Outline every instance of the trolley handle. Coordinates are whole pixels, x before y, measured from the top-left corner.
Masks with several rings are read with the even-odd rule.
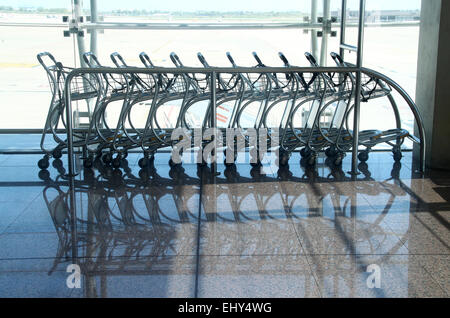
[[[139,57],[141,61],[145,66],[145,67],[150,68],[154,68],[154,65],[147,54],[145,52],[141,52],[139,55]]]
[[[344,63],[344,61],[340,55],[334,52],[331,52],[330,54],[333,59],[336,63],[336,64],[341,65],[345,64]]]
[[[263,67],[265,67],[265,65],[264,65],[259,57],[256,52],[252,52],[253,57],[254,57],[258,64],[258,66]]]
[[[281,60],[282,60],[286,67],[290,67],[290,65],[287,59],[283,53],[281,52],[279,52],[279,56]]]
[[[115,52],[110,55],[111,59],[115,65],[119,68],[123,67],[127,67],[127,65],[122,57],[118,52]],[[119,64],[117,60],[118,60],[123,64],[121,65]]]
[[[319,64],[318,66],[317,61],[313,55],[308,52],[305,52],[305,56],[308,60],[313,66],[319,67]]]
[[[204,67],[208,68],[209,66],[209,65],[206,60],[202,54],[203,53],[198,52],[197,55],[198,58],[203,65]]]
[[[83,59],[87,65],[91,68],[96,67],[100,67],[102,66],[99,62],[95,54],[91,52],[86,52],[82,54],[83,58]],[[91,61],[94,61],[95,65],[93,65]]]
[[[170,57],[172,61],[175,65],[177,67],[183,67],[183,63],[182,65],[181,61],[176,53],[172,52],[171,54],[170,52]]]
[[[233,67],[237,67],[237,66],[233,58],[232,57],[230,52],[226,52],[226,55],[229,60],[231,63]]]
[[[42,52],[37,55],[37,58],[40,64],[47,70],[49,70],[49,65],[48,67],[44,61],[44,57],[48,57],[54,64],[56,66],[58,66],[58,64],[61,64],[62,67],[62,64],[57,62],[56,60],[51,53],[47,52]]]

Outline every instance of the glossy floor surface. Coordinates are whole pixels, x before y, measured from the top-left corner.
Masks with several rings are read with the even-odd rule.
[[[40,172],[36,164],[41,156],[29,155],[0,155],[0,297],[448,297],[450,293],[450,230],[450,172],[429,172],[423,177],[413,171],[411,154],[406,154],[401,165],[393,163],[392,154],[373,153],[367,166],[360,165],[361,174],[352,179],[348,173],[350,158],[345,159],[342,169],[330,169],[321,158],[315,170],[300,167],[298,154],[291,159],[290,169],[279,170],[269,167],[253,169],[246,163],[229,168],[218,165],[216,174],[209,168],[198,168],[196,164],[170,169],[167,154],[158,154],[154,168],[140,173],[137,165],[138,155],[131,154],[120,170],[104,169],[82,172],[73,180],[64,179],[66,157],[50,166],[47,173]],[[67,281],[73,284],[76,280],[66,268],[73,263],[81,266],[80,288],[68,288]]]

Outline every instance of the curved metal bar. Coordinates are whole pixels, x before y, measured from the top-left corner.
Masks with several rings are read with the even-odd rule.
[[[419,131],[420,143],[420,170],[422,173],[425,172],[426,164],[425,160],[426,158],[426,146],[425,131],[422,117],[415,103],[406,91],[397,83],[390,78],[376,71],[366,68],[362,68],[361,71],[366,74],[371,76],[376,77],[384,81],[389,85],[395,89],[404,99],[407,103],[411,110],[415,118],[416,123]]]

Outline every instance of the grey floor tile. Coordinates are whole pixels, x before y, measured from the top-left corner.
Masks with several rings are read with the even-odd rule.
[[[245,297],[250,298],[279,298],[286,297],[293,298],[320,297],[315,279],[310,270],[309,264],[304,256],[274,256],[233,257],[235,256],[202,256],[200,259],[200,272],[198,280],[198,297],[236,298]]]
[[[448,297],[450,295],[450,273],[448,269],[450,262],[450,255],[420,255],[415,257],[419,262],[425,269],[434,279],[446,292]]]
[[[416,257],[408,255],[394,255],[387,258],[383,257],[380,258],[372,256],[360,258],[356,258],[351,256],[335,256],[328,255],[322,256],[309,257],[312,269],[319,285],[321,293],[323,297],[341,298],[345,297],[368,298],[415,298],[438,297],[447,297],[447,294],[435,280],[421,265]],[[376,273],[381,274],[376,277]]]
[[[113,258],[89,260],[90,259],[81,259],[81,270],[82,274],[81,289],[74,289],[69,297],[87,297],[91,298],[95,297],[130,298],[187,298],[194,297],[195,281],[195,257],[177,256],[173,257],[142,257],[131,260],[127,259],[122,260]]]

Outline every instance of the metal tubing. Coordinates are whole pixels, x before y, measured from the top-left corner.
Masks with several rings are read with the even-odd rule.
[[[358,47],[350,45],[343,43],[341,44],[340,45],[340,49],[343,51],[347,50],[349,51],[358,52]]]
[[[318,56],[318,39],[316,30],[312,26],[317,23],[317,0],[311,0],[311,21],[310,19],[311,27],[311,50],[314,56]]]
[[[394,81],[388,77],[380,73],[366,68],[362,68],[362,72],[371,76],[373,76],[381,79],[396,90],[403,98],[407,103],[413,113],[416,122],[418,127],[419,133],[419,137],[421,142],[420,147],[420,172],[424,173],[426,168],[425,155],[426,157],[426,148],[425,129],[423,125],[423,120],[421,115],[416,105],[412,99],[407,92]]]
[[[211,88],[215,87],[216,77],[216,73],[253,73],[257,74],[270,73],[313,73],[322,72],[326,73],[330,72],[341,73],[356,72],[358,76],[358,71],[380,78],[399,92],[402,97],[406,100],[414,115],[419,128],[421,143],[421,168],[424,172],[425,152],[425,132],[420,114],[415,104],[409,96],[399,85],[389,78],[377,72],[368,69],[351,66],[352,67],[289,67],[291,68],[281,67],[253,68],[242,67],[222,68],[217,67],[205,68],[168,68],[156,67],[151,69],[131,67],[125,68],[81,68],[72,70],[67,76],[65,84],[65,92],[70,92],[71,81],[75,77],[81,74],[91,74],[110,73],[114,74],[135,73],[147,74],[158,73],[170,73],[174,74],[189,73],[195,73],[212,74],[211,81]],[[69,175],[74,176],[74,163],[73,134],[71,97],[70,94],[65,94],[67,128],[65,132],[67,134],[68,158]],[[215,117],[216,108],[211,113],[211,126],[216,127],[216,115]],[[216,94],[215,89],[211,90],[211,99],[213,103],[216,98]],[[354,97],[360,101],[359,93]],[[357,120],[355,124],[360,124]]]
[[[70,72],[67,77],[65,83],[64,92],[66,111],[67,135],[68,167],[68,177],[75,177],[74,168],[74,163],[73,134],[72,111],[71,97],[70,90],[72,80],[77,74],[81,74],[75,70]]]
[[[98,56],[97,51],[97,29],[91,29],[90,32],[90,52],[91,52],[96,56]],[[98,19],[97,0],[90,0],[90,6],[91,22],[94,23],[98,23]]]
[[[341,16],[340,35],[340,53],[341,57],[345,60],[345,51],[342,47],[342,44],[344,44],[346,40],[346,36],[347,16],[347,0],[342,0]]]
[[[322,33],[322,35],[320,61],[320,65],[322,66],[326,66],[327,62],[328,43],[329,31],[329,26],[328,26],[330,19],[330,0],[324,0],[323,3],[324,4],[323,11]]]
[[[78,33],[76,34],[78,47],[80,64],[83,68],[87,66],[85,62],[84,61],[82,56],[85,51],[84,37],[80,36]],[[76,21],[77,24],[81,21],[79,20],[82,15],[81,2],[81,0],[74,0],[74,18],[77,22]]]
[[[214,147],[212,160],[214,157],[214,161],[211,162],[212,166],[213,175],[215,175],[217,171],[217,167],[216,163],[217,159],[217,155],[216,151],[217,147],[217,142],[216,138],[219,137],[215,135],[216,131],[215,130],[217,127],[217,111],[216,106],[217,102],[216,97],[216,72],[212,72],[211,75],[211,121],[210,125],[214,130],[214,136],[213,134],[214,142]]]
[[[360,4],[358,38],[357,65],[355,94],[354,120],[353,131],[353,142],[352,163],[352,167],[351,174],[354,176],[358,175],[358,158],[359,138],[360,116],[361,90],[362,84],[361,85],[362,78],[361,67],[362,69],[363,53],[364,30],[365,14],[365,0],[360,0]]]

